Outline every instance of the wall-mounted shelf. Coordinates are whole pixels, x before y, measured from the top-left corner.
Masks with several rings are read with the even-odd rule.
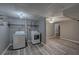
[[[40,25],[26,25],[29,26],[34,27],[38,27]]]

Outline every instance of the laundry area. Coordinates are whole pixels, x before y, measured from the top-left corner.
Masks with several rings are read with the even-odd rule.
[[[14,53],[10,51],[19,51],[20,51],[20,50],[25,48],[29,46],[29,43],[33,45],[37,45],[43,43],[45,43],[45,18],[44,17],[31,15],[26,16],[25,13],[21,12],[17,12],[17,16],[16,14],[17,17],[13,17],[6,15],[2,14],[4,15],[0,15],[0,37],[3,37],[1,38],[0,39],[2,39],[2,41],[0,41],[0,54],[4,54],[11,55]],[[7,5],[8,8],[8,4],[1,4],[4,5],[3,8],[4,10],[4,6]],[[32,16],[30,18],[27,16]],[[15,52],[16,56],[18,54]],[[18,17],[20,18],[17,18]]]
[[[42,29],[40,30],[41,25],[40,25],[40,21],[42,23],[45,23],[40,20],[38,21],[38,20],[24,20],[24,23],[23,20],[21,20],[21,25],[19,21],[18,22],[19,24],[14,24],[10,26],[11,29],[10,31],[11,31],[11,39],[13,38],[13,40],[10,41],[18,43],[16,41],[19,41],[19,40],[17,40],[18,38],[20,39],[22,35],[25,40],[24,41],[26,41],[26,42],[28,41],[28,42],[31,42],[32,44],[38,44],[38,43],[41,43],[41,40],[42,38],[41,37],[42,37],[42,34],[41,34],[42,33]],[[46,25],[43,24],[44,26]],[[23,40],[21,41],[22,42]],[[22,22],[23,22],[23,23]],[[20,37],[20,38],[19,37]],[[20,42],[19,42],[20,43]]]

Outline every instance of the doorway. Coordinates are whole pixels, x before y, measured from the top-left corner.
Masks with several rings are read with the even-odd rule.
[[[59,38],[60,34],[60,24],[59,23],[55,23],[55,27],[54,25],[55,29],[54,27],[55,36],[58,36]]]

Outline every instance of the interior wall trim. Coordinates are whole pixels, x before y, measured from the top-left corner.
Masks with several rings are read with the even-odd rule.
[[[77,41],[65,38],[61,36],[59,37],[62,39],[67,40],[73,42],[77,44],[79,44],[79,41]]]
[[[7,51],[11,44],[10,43],[2,53],[1,55],[4,55]]]

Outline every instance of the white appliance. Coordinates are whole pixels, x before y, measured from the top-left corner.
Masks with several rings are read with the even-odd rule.
[[[25,32],[23,31],[16,31],[14,35],[13,36],[13,49],[17,49],[25,47]]]
[[[32,44],[36,44],[41,42],[40,39],[40,33],[37,31],[31,31],[31,40]]]

